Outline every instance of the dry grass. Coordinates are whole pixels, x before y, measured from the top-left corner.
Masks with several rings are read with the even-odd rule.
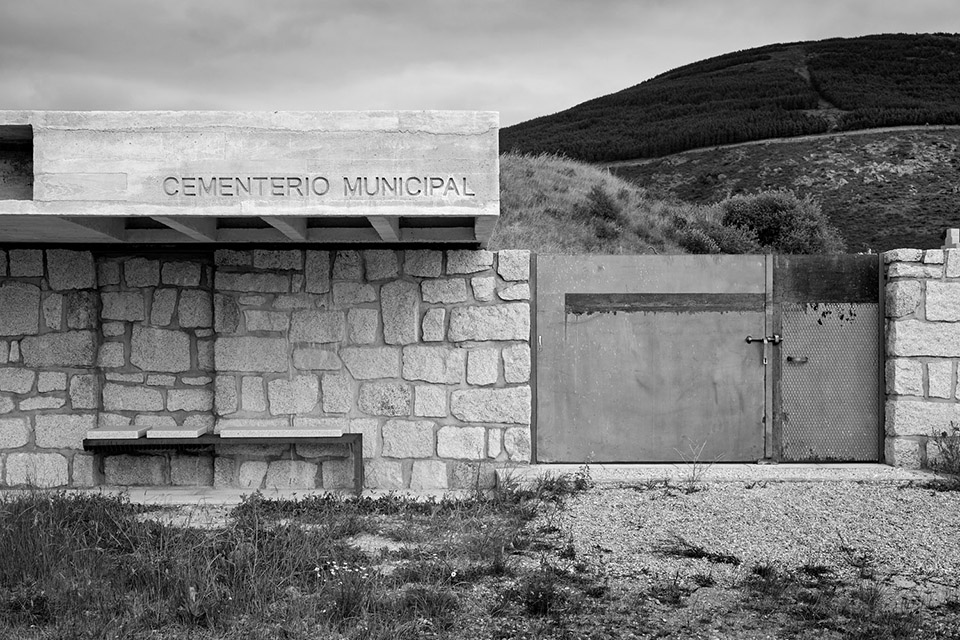
[[[610,578],[604,558],[579,552],[560,518],[573,494],[590,488],[589,468],[571,476],[544,478],[532,489],[503,486],[494,493],[470,498],[418,501],[390,496],[374,499],[312,497],[297,501],[273,501],[254,494],[215,529],[174,523],[117,498],[40,492],[0,498],[0,637],[27,640],[132,638],[228,640],[325,638],[359,640],[442,638],[456,639],[749,638],[769,637],[895,639],[954,638],[958,608],[953,598],[934,611],[904,607],[871,576],[847,580],[831,567],[808,565],[795,570],[769,563],[749,566],[745,580],[733,584],[714,579],[714,568],[739,563],[739,558],[674,538],[655,552],[699,563],[698,573],[667,571],[640,581]]]
[[[507,153],[500,157],[501,217],[490,245],[491,249],[527,249],[540,253],[559,254],[601,253],[606,254],[685,253],[671,238],[676,229],[675,218],[716,217],[715,208],[672,204],[649,198],[644,190],[599,168],[583,163],[551,155],[536,156]]]

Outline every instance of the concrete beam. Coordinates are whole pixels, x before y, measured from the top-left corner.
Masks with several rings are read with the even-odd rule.
[[[202,242],[215,242],[217,238],[216,218],[192,218],[169,216],[152,216],[153,219],[186,236],[192,240]]]
[[[387,242],[396,242],[400,241],[400,229],[398,217],[377,216],[367,216],[371,225],[376,231],[382,241]]]
[[[289,239],[294,241],[303,242],[307,241],[307,220],[305,217],[283,216],[263,216],[260,218],[269,224]]]
[[[480,245],[485,247],[492,236],[498,220],[498,216],[477,216],[475,219],[475,239]]]
[[[125,220],[121,218],[81,217],[61,217],[60,219],[68,223],[81,227],[86,230],[94,233],[105,241],[112,242],[123,242],[127,240],[125,226]]]

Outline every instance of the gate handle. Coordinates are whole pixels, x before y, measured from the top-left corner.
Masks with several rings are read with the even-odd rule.
[[[761,342],[765,344],[769,343],[775,345],[777,345],[781,343],[783,339],[780,334],[773,334],[773,335],[760,338],[754,338],[749,335],[746,338],[746,342],[749,344],[755,342]]]
[[[808,362],[808,357],[803,357],[787,356],[786,361],[800,364]]]

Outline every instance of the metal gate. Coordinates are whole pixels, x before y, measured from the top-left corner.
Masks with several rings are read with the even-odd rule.
[[[842,255],[838,256],[776,256],[774,262],[775,330],[784,337],[773,373],[776,382],[774,401],[778,410],[775,414],[774,447],[783,461],[875,461],[880,459],[882,444],[879,428],[881,412],[880,391],[883,387],[882,375],[881,312],[879,301],[879,263],[876,255]]]
[[[878,460],[880,455],[879,346],[879,273],[877,256],[538,256],[536,289],[537,383],[536,458],[538,462],[659,462],[689,459],[740,461]]]

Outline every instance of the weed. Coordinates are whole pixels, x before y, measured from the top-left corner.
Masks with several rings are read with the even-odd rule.
[[[643,492],[669,488],[671,482],[665,478],[663,479],[651,479],[642,481],[640,484],[630,486],[629,488],[638,492]]]
[[[410,560],[398,568],[392,577],[400,583],[428,583],[449,582],[457,577],[456,567],[446,558],[442,557],[435,553],[429,553]]]
[[[363,564],[353,563],[338,563],[334,562],[321,567],[316,565],[314,572],[321,587],[321,601],[326,605],[323,611],[327,613],[328,619],[336,628],[342,629],[351,621],[360,617],[371,609],[375,599],[374,594],[378,591],[373,585],[381,579],[378,572]]]
[[[560,601],[560,595],[557,585],[556,577],[550,573],[542,571],[523,581],[519,591],[519,596],[526,612],[531,615],[538,615],[543,616],[555,613],[555,609]]]
[[[791,577],[776,566],[769,563],[762,563],[752,567],[746,578],[745,584],[748,604],[751,608],[764,613],[773,611],[777,609],[780,601],[791,585]]]
[[[718,459],[706,463],[702,458],[702,455],[707,443],[705,440],[698,446],[694,446],[693,442],[688,443],[688,452],[674,449],[683,462],[684,475],[682,486],[682,491],[687,494],[699,492],[705,488],[702,483],[704,478]]]
[[[400,618],[414,621],[429,620],[431,628],[444,630],[451,627],[455,620],[456,614],[460,607],[460,602],[455,592],[449,587],[433,585],[414,585],[402,591],[394,606],[397,613]]]
[[[587,462],[580,466],[573,476],[573,490],[580,492],[591,489],[595,484],[592,477],[589,462]]]
[[[689,542],[679,535],[674,535],[668,540],[662,541],[655,547],[655,551],[663,555],[682,558],[705,559],[712,563],[723,564],[729,564],[734,566],[738,566],[742,563],[739,558],[731,554],[727,554],[709,551],[702,547]]]
[[[837,583],[834,568],[825,565],[808,563],[800,567],[800,572],[804,583],[813,586],[833,585]]]
[[[840,535],[841,542],[839,549],[844,555],[845,561],[852,567],[857,569],[861,578],[873,578],[875,574],[875,557],[872,551],[868,549],[862,549],[848,545]]]
[[[931,436],[930,440],[936,449],[936,453],[928,462],[933,469],[946,477],[945,487],[951,490],[960,490],[960,426],[951,420],[949,431],[945,430]]]
[[[650,587],[649,594],[659,602],[677,607],[684,606],[684,600],[687,594],[686,590],[683,588],[679,570],[677,570],[671,578],[660,580]]]
[[[700,587],[712,587],[716,585],[716,582],[712,574],[713,573],[697,573],[692,576],[692,580]]]

